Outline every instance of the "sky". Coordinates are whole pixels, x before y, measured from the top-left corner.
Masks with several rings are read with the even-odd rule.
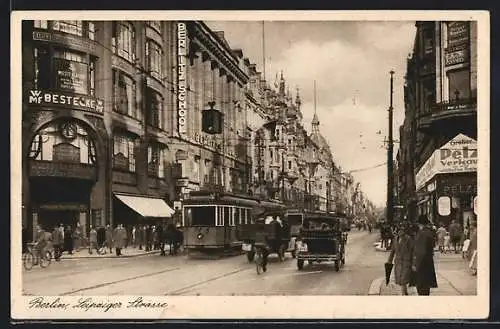
[[[294,98],[298,86],[302,101],[303,124],[310,132],[314,108],[314,83],[316,79],[316,109],[320,122],[320,131],[329,143],[335,161],[345,171],[367,168],[385,163],[388,158],[383,140],[388,134],[388,114],[390,91],[390,71],[395,70],[393,99],[394,113],[394,138],[399,141],[399,127],[404,119],[404,109],[403,90],[407,59],[412,50],[416,30],[414,22],[404,21],[326,21],[306,22],[266,21],[264,25],[266,69],[266,78],[272,85],[281,70]],[[258,70],[263,71],[263,43],[262,22],[207,21],[207,25],[214,31],[224,31],[226,39],[232,48],[242,48],[245,57],[257,65]],[[385,206],[387,169],[385,165],[374,169],[352,173],[356,181],[361,183],[361,189],[376,206]],[[395,142],[394,155],[396,155],[399,144]]]

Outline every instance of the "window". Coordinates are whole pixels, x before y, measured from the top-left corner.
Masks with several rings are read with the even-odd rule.
[[[52,29],[55,30],[75,35],[82,36],[83,34],[83,21],[70,20],[66,21],[67,20],[62,20],[60,21],[53,21],[52,25],[53,23]]]
[[[449,99],[452,100],[466,99],[470,97],[470,76],[468,68],[464,70],[458,70],[450,71],[447,73],[449,89]]]
[[[148,69],[152,77],[162,81],[162,51],[161,46],[152,40],[148,40],[146,44],[146,56]]]
[[[94,40],[95,40],[95,26],[93,22],[89,22],[88,25],[88,33],[89,39]]]
[[[55,50],[53,54],[53,61],[55,84],[55,88],[59,90],[67,91],[82,94],[89,94],[90,84],[94,85],[94,82],[89,83],[90,78],[94,76],[94,72],[91,73],[87,55],[71,51],[59,51]],[[94,63],[92,67],[94,70]]]
[[[153,177],[164,178],[164,162],[165,156],[164,147],[158,143],[154,143],[148,146],[148,174]]]
[[[161,33],[161,22],[159,21],[148,21],[148,25],[159,33]]]
[[[292,169],[292,161],[288,161],[288,168],[289,170]]]
[[[224,221],[227,221],[229,226],[234,226],[234,219],[232,215],[232,211],[231,207],[226,206],[224,207],[223,208],[223,216]]]
[[[226,207],[218,206],[217,209],[216,226],[224,226],[224,214],[223,209]]]
[[[131,172],[135,172],[135,160],[134,139],[128,136],[120,134],[115,134],[113,138],[113,168],[118,169],[125,170]]]
[[[78,52],[56,49],[55,48],[51,56],[48,48],[42,46],[34,48],[33,52],[34,60],[34,87],[46,90],[58,90],[87,95],[94,95],[95,89],[95,77],[96,63],[97,59]]]
[[[130,77],[126,75],[121,71],[117,70],[113,70],[113,107],[114,111],[139,119],[139,112],[136,108],[136,88],[135,81]]]
[[[269,150],[271,161],[272,161],[274,157],[273,154],[273,150],[271,149]]]
[[[194,178],[198,181],[200,181],[200,158],[199,156],[195,156],[194,159]]]
[[[112,43],[112,49],[114,53],[123,58],[131,62],[135,61],[135,30],[132,24],[128,22],[114,22],[113,28],[114,27]]]
[[[149,88],[147,90],[147,110],[149,110],[149,114],[147,118],[147,123],[152,126],[158,128],[163,129],[163,100],[162,96],[158,93]]]
[[[216,208],[215,206],[202,206],[200,207],[184,207],[184,220],[186,226],[214,226],[216,214],[215,212]]]
[[[34,27],[36,28],[40,28],[47,29],[48,27],[48,21],[44,20],[35,20],[34,23]]]

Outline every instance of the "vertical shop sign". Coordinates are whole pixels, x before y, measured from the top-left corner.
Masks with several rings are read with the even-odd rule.
[[[177,96],[178,104],[178,130],[179,134],[187,134],[187,126],[186,117],[187,113],[186,104],[187,96],[186,67],[187,45],[187,31],[185,23],[177,23],[177,38],[178,68],[177,72],[178,84]]]

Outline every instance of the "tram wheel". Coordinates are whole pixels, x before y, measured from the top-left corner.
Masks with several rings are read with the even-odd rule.
[[[302,259],[297,259],[297,266],[298,270],[302,270],[304,265],[304,260]]]
[[[248,253],[246,254],[248,262],[252,262],[254,260],[255,256],[255,252],[251,251],[250,252],[246,252]]]

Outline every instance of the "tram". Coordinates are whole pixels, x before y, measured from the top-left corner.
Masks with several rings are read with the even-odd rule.
[[[259,208],[259,201],[251,197],[244,197],[228,193],[217,193],[201,191],[192,191],[188,199],[184,199],[182,219],[184,230],[184,245],[189,254],[200,253],[211,254],[230,253],[241,253],[242,242],[238,239],[236,229],[239,224],[252,223],[252,213]]]

